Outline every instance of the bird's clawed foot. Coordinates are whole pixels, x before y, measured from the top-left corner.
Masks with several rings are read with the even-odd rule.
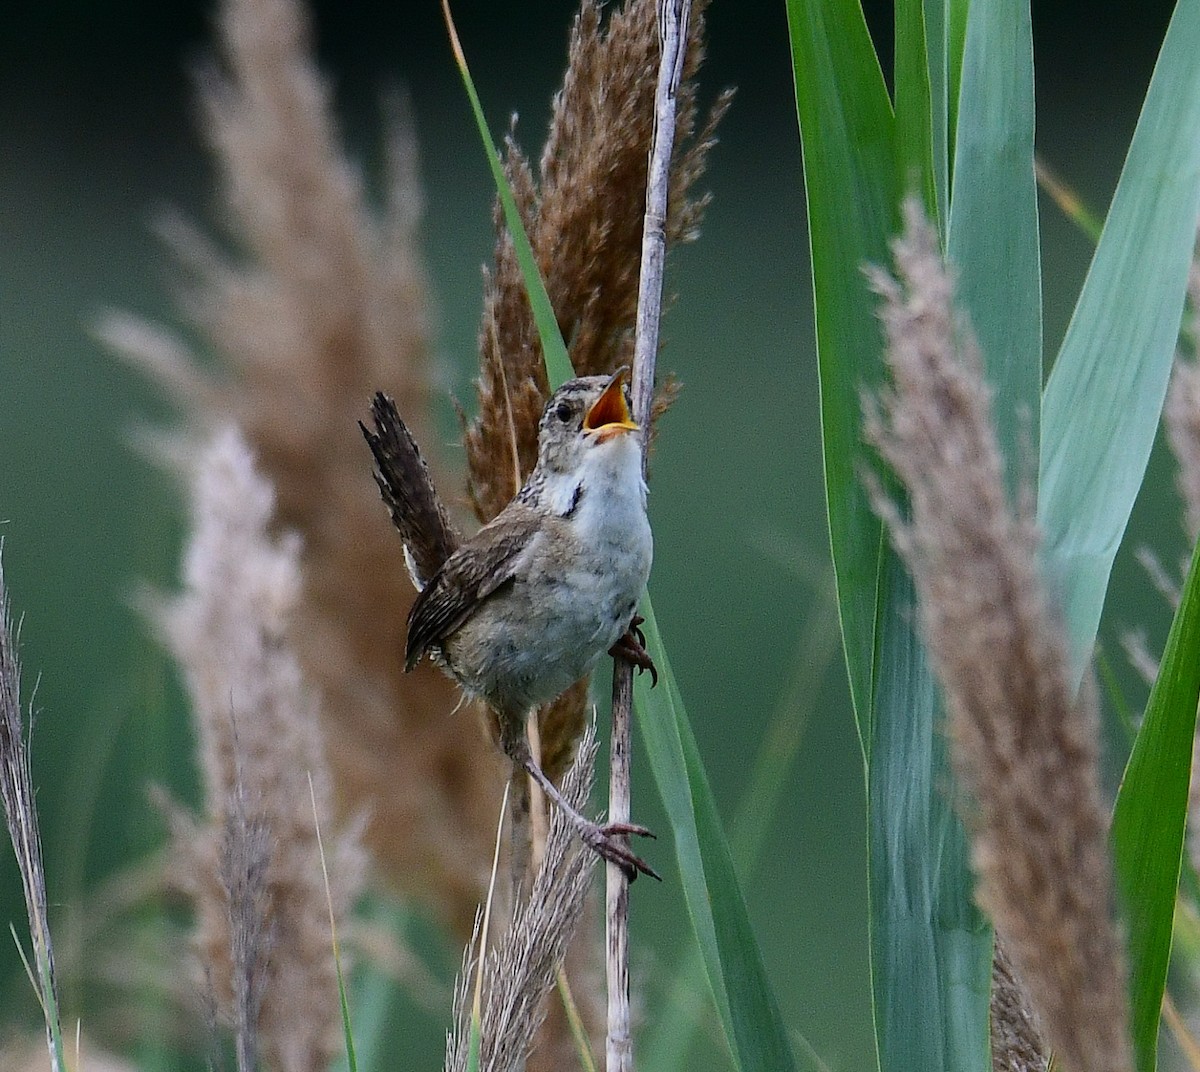
[[[645,636],[639,627],[645,619],[641,615],[634,615],[628,630],[609,650],[610,656],[622,658],[631,663],[641,673],[649,669],[652,676],[651,687],[657,686],[658,674],[654,662],[645,647]]]
[[[661,876],[629,848],[627,840],[630,835],[654,838],[654,833],[644,826],[628,823],[611,823],[603,825],[589,822],[579,828],[581,840],[605,860],[620,867],[630,882],[636,880],[639,871],[661,881]]]

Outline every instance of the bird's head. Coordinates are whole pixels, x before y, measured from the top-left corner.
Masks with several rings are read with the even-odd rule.
[[[628,440],[627,433],[639,431],[639,426],[632,420],[627,393],[627,368],[623,367],[613,375],[575,378],[565,383],[551,396],[539,424],[539,468],[553,472],[571,472],[584,464],[594,450],[612,450],[621,441]]]

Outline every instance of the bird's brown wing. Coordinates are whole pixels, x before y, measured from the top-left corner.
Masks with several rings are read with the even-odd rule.
[[[462,540],[451,524],[434,486],[426,463],[391,399],[379,391],[372,401],[371,411],[375,431],[370,431],[360,420],[359,425],[375,459],[374,477],[394,523],[404,541],[418,587],[423,587],[459,546]]]
[[[515,502],[452,555],[418,595],[409,614],[406,650],[406,669],[411,670],[425,653],[459,628],[481,603],[512,578],[538,527],[538,516],[523,504]]]

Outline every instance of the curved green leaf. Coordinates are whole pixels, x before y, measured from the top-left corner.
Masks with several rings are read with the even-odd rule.
[[[913,596],[909,579],[890,549],[871,542],[879,531],[862,498],[858,469],[862,465],[860,392],[879,381],[882,349],[875,317],[875,301],[862,284],[861,265],[886,261],[902,183],[916,178],[931,209],[944,197],[948,79],[960,68],[944,54],[959,37],[952,16],[939,6],[931,39],[926,39],[927,13],[918,2],[907,2],[897,13],[897,111],[893,128],[869,39],[856,3],[793,0],[789,3],[798,108],[804,146],[818,335],[827,497],[845,645],[867,773],[872,986],[880,1066],[888,1072],[917,1068],[947,1072],[982,1072],[989,1067],[987,1026],[991,932],[972,904],[965,838],[950,804],[952,797],[934,679],[913,624]],[[936,80],[927,66],[935,56]]]
[[[1200,21],[1200,0],[1180,0],[1170,24],[1106,223],[1044,397],[1039,512],[1048,577],[1059,590],[1078,679],[1092,650],[1114,558],[1143,478],[1163,402],[1180,323],[1200,201]]]
[[[1154,1072],[1158,1030],[1171,947],[1173,919],[1181,870],[1198,702],[1200,698],[1200,546],[1196,547],[1180,603],[1175,615],[1158,674],[1118,792],[1111,831],[1118,883],[1122,895],[1130,968],[1131,1024],[1138,1072]]]

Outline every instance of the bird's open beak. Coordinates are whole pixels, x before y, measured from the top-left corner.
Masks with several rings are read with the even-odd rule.
[[[583,423],[583,431],[596,434],[597,442],[603,442],[625,432],[639,430],[639,426],[632,419],[625,397],[623,386],[628,371],[626,367],[622,367],[613,376],[601,395],[588,412]]]

